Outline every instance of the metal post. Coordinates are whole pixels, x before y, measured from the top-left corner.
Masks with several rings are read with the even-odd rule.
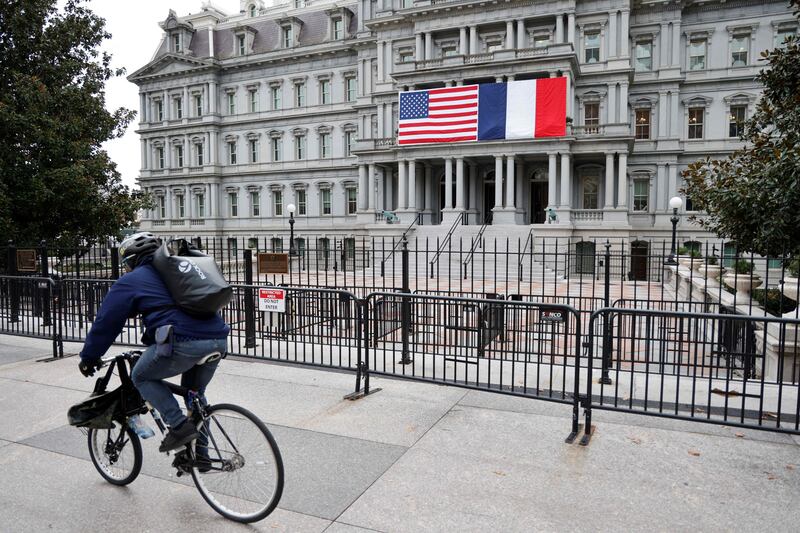
[[[198,250],[202,250],[203,249],[202,244],[202,240],[200,236],[198,236],[194,239],[194,243],[196,247]]]
[[[609,374],[609,370],[611,365],[611,338],[610,315],[606,315],[603,324],[603,348],[602,355],[603,359],[602,370],[602,375],[600,379],[600,383],[605,384],[612,384]],[[605,264],[604,279],[604,307],[611,307],[610,296],[610,266],[611,256],[610,251],[611,245],[607,239],[605,246],[605,251],[604,260]]]
[[[400,364],[407,364],[412,363],[409,351],[409,338],[411,331],[411,305],[410,298],[406,295],[410,294],[409,271],[409,253],[407,243],[407,239],[404,235],[402,245],[402,292],[403,294],[401,306],[401,324],[402,354]]]
[[[670,219],[672,224],[671,247],[671,251],[668,259],[666,264],[675,265],[676,263],[676,234],[677,224],[679,220],[677,208],[673,208],[673,215]]]
[[[247,248],[244,252],[245,270],[245,283],[247,286],[245,290],[245,348],[253,348],[256,346],[255,335],[255,317],[254,292],[252,286],[253,282],[252,259],[252,250]]]
[[[42,327],[49,327],[52,323],[50,314],[51,310],[50,299],[52,297],[52,293],[48,286],[48,288],[39,291],[39,296],[41,304]],[[44,240],[40,244],[41,270],[41,275],[44,279],[49,277],[49,263],[47,246]]]
[[[10,322],[15,323],[19,321],[20,301],[20,295],[18,290],[17,281],[13,279],[9,279],[10,307]],[[17,276],[17,268],[16,255],[17,249],[12,240],[9,240],[8,245],[8,272],[9,276]]]
[[[297,251],[295,247],[294,236],[294,227],[295,221],[294,217],[293,212],[290,212],[289,224],[290,226],[290,246],[289,253],[290,257],[297,256]]]
[[[111,254],[111,268],[112,270],[111,275],[112,279],[119,279],[120,275],[120,269],[119,252],[117,246],[111,248],[110,252]]]
[[[78,328],[83,329],[83,313],[82,302],[83,298],[82,293],[84,289],[84,285],[80,281],[76,281],[77,285],[75,293],[76,295],[76,301],[78,321]],[[81,258],[80,250],[78,250],[75,255],[75,279],[80,280],[81,276],[80,267],[80,256]],[[88,284],[86,287],[91,288]],[[61,303],[60,297],[58,302]]]

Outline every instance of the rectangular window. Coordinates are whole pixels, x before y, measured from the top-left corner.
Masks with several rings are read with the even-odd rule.
[[[250,213],[252,217],[260,217],[260,193],[257,191],[250,191],[250,203],[251,211]]]
[[[348,157],[352,155],[352,151],[354,146],[354,137],[353,132],[345,132],[344,143],[345,152],[345,156]]]
[[[346,80],[346,99],[348,102],[352,102],[356,100],[357,94],[357,86],[355,77],[347,77]]]
[[[347,214],[352,215],[356,214],[357,210],[357,188],[350,188],[346,189],[347,193]]]
[[[257,163],[258,161],[259,144],[256,139],[249,140],[249,145],[250,163]]]
[[[258,92],[255,90],[250,90],[249,93],[249,102],[250,112],[253,113],[258,112]]]
[[[442,47],[441,52],[441,56],[444,57],[449,57],[454,56],[458,54],[458,52],[455,46],[445,46],[447,47]]]
[[[271,239],[272,251],[275,253],[282,253],[283,251],[283,239],[279,237],[276,237]]]
[[[232,164],[237,164],[237,149],[236,142],[229,142],[228,144],[229,160],[229,164],[234,165]]]
[[[229,212],[231,217],[238,217],[238,194],[235,192],[228,193],[229,205]]]
[[[584,124],[586,133],[598,133],[599,129],[599,103],[586,103],[584,106]]]
[[[185,200],[184,195],[180,194],[176,196],[177,208],[179,218],[185,218]]]
[[[600,59],[600,32],[596,31],[585,33],[585,63],[597,63]]]
[[[182,98],[179,97],[174,99],[175,114],[175,118],[180,120],[183,116],[182,103]]]
[[[159,196],[158,199],[158,207],[159,217],[163,220],[166,216],[166,210],[165,197],[163,196]]]
[[[164,152],[164,151],[163,147],[158,147],[157,146],[156,151],[157,169],[163,169],[165,165]]]
[[[646,41],[641,41],[637,42],[635,48],[636,60],[635,69],[638,71],[652,71],[652,54],[653,44],[651,39]]]
[[[303,257],[305,256],[306,242],[304,238],[296,238],[295,241],[295,247],[299,256]]]
[[[330,81],[326,80],[322,80],[320,83],[320,104],[328,104],[331,102],[330,93]]]
[[[750,34],[742,34],[740,35],[734,35],[731,42],[731,67],[742,67],[747,66],[749,53]]]
[[[277,162],[281,161],[281,145],[280,138],[271,138],[272,150],[272,157],[274,162]]]
[[[173,51],[176,53],[181,53],[182,51],[181,40],[181,35],[179,34],[173,34],[172,38],[173,44]]]
[[[402,63],[409,63],[413,61],[414,60],[413,53],[410,51],[404,51],[399,53],[399,62]]]
[[[633,203],[633,211],[648,211],[649,191],[649,180],[634,180]]]
[[[157,121],[162,121],[163,119],[163,104],[160,100],[155,103],[156,110],[155,114]]]
[[[283,202],[282,191],[278,190],[273,192],[273,198],[274,216],[283,216]]]
[[[734,138],[738,138],[742,133],[743,129],[743,125],[746,119],[746,106],[742,105],[730,106],[729,123],[729,137]]]
[[[202,96],[200,95],[196,95],[195,97],[194,95],[195,111],[195,116],[199,117],[203,115],[202,100]]]
[[[184,166],[183,153],[183,146],[179,145],[175,147],[176,164],[177,168],[180,168]]]
[[[237,37],[237,44],[238,54],[241,56],[245,55],[246,51],[245,44],[245,36],[241,35]]]
[[[295,159],[300,160],[305,159],[306,153],[306,136],[295,136]]]
[[[272,86],[271,90],[272,110],[280,110],[282,105],[281,96],[281,86],[273,87]]]
[[[228,238],[227,243],[228,241],[229,256],[234,256],[234,257],[238,255],[238,240],[235,238]]]
[[[650,139],[650,133],[651,109],[637,109],[635,112],[635,139]]]
[[[320,191],[321,195],[321,211],[322,215],[331,215],[331,189],[323,189]]]
[[[787,39],[796,35],[797,31],[797,27],[793,27],[789,28],[779,28],[776,34],[776,47],[784,47]]]
[[[503,41],[499,40],[497,41],[487,41],[486,44],[486,52],[489,53],[496,51],[502,50],[503,48]]]
[[[295,9],[297,9],[305,7],[305,0],[294,0],[294,5]]]
[[[288,48],[293,46],[293,28],[290,26],[284,27],[282,32],[283,38],[283,47]]]
[[[328,133],[322,133],[319,138],[320,146],[320,156],[322,159],[331,157],[331,135]]]
[[[688,139],[703,139],[703,127],[705,108],[689,108]]]
[[[401,5],[402,9],[403,7],[404,9],[413,7],[413,0],[402,0]]]
[[[707,40],[704,38],[700,39],[693,39],[690,41],[689,52],[689,70],[702,70],[706,68],[706,48]]]
[[[336,40],[342,39],[344,30],[343,22],[344,21],[340,18],[333,20],[333,39]]]
[[[550,42],[550,38],[549,34],[547,35],[538,35],[534,36],[534,48],[543,48],[549,46]]]
[[[583,182],[583,209],[598,209],[598,180],[594,177],[586,177]]]
[[[235,94],[230,92],[227,96],[228,100],[228,111],[230,115],[232,115],[236,113],[236,109]]]
[[[202,192],[196,195],[197,201],[197,209],[198,217],[201,218],[205,217],[205,196]]]
[[[344,247],[345,257],[348,259],[355,259],[356,251],[356,240],[353,238],[344,238]]]
[[[258,247],[258,238],[256,237],[251,237],[247,239],[247,247],[250,249],[257,249]]]
[[[307,198],[306,191],[301,189],[296,191],[297,207],[297,214],[303,216],[307,214]]]
[[[305,83],[296,83],[295,86],[295,107],[301,107],[305,106],[306,98],[306,90]]]
[[[204,163],[204,146],[201,144],[196,144],[196,165],[201,167]]]

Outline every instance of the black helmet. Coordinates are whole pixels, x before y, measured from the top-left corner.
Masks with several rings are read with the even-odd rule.
[[[120,398],[120,390],[116,389],[111,391],[105,391],[98,394],[93,393],[89,398],[70,407],[68,411],[68,423],[73,426],[100,429],[108,429],[113,427],[113,419],[117,411]]]
[[[161,242],[156,236],[149,232],[139,232],[124,239],[119,248],[119,253],[123,264],[132,269],[137,266],[142,258],[152,254],[159,248]]]

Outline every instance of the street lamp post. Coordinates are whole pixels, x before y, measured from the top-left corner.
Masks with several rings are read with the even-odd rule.
[[[297,207],[293,204],[290,204],[286,207],[289,214],[290,235],[290,239],[289,256],[293,257],[297,256],[297,251],[295,247],[294,236],[294,223],[295,225],[294,213]]]
[[[678,211],[681,207],[683,203],[682,199],[676,195],[669,200],[669,206],[673,209],[673,214],[670,220],[672,224],[672,229],[671,250],[670,255],[666,263],[672,265],[676,265],[676,236],[677,224],[679,220]]]

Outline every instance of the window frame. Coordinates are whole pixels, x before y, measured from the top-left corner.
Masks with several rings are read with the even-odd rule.
[[[272,158],[273,162],[278,162],[282,161],[282,145],[280,137],[273,137],[271,140],[271,146]]]
[[[196,166],[204,166],[204,147],[202,143],[195,143],[195,156]]]
[[[156,146],[156,157],[155,157],[157,164],[157,169],[161,170],[165,168],[165,155],[163,146]]]
[[[634,136],[635,140],[651,140],[652,114],[652,109],[648,107],[634,108],[634,130],[635,134]],[[641,122],[639,119],[639,113],[646,113],[647,118],[646,122]]]
[[[331,93],[330,89],[331,87],[330,80],[325,79],[319,81],[320,100],[320,104],[322,105],[331,104]]]
[[[248,139],[249,155],[249,161],[251,164],[258,163],[259,159],[259,148],[260,148],[258,139]]]
[[[182,97],[178,96],[179,97],[174,97],[173,102],[174,102],[175,118],[178,120],[183,118],[183,106]]]
[[[332,36],[333,40],[339,40],[343,39],[344,35],[344,21],[342,17],[338,17],[333,19],[332,24]]]
[[[599,133],[600,117],[600,106],[599,102],[586,102],[583,104],[584,122],[584,132],[594,134]],[[594,116],[590,116],[588,111],[590,108],[595,112]]]
[[[583,176],[582,175],[581,186],[581,209],[592,210],[599,209],[599,196],[600,188],[599,181],[599,176],[595,174],[588,174]],[[594,192],[587,191],[587,185],[594,185]],[[587,197],[591,201],[587,202]],[[591,207],[593,198],[593,207]]]
[[[260,211],[260,191],[255,190],[249,191],[250,209],[250,216],[253,218],[257,218],[261,216]]]
[[[297,212],[297,216],[307,216],[307,190],[303,189],[296,190]]]
[[[161,219],[165,219],[166,217],[166,200],[164,196],[159,194],[158,199],[158,210],[159,218]]]
[[[346,214],[349,216],[357,214],[358,206],[358,202],[357,187],[346,187],[346,196],[345,200],[346,206]]]
[[[331,133],[327,132],[323,132],[319,134],[319,146],[320,158],[323,159],[332,158],[332,142],[331,144],[332,137]]]
[[[706,109],[705,107],[700,107],[696,106],[694,107],[689,107],[688,112],[688,127],[687,138],[690,140],[704,139],[704,121]],[[700,120],[693,123],[691,118],[694,113],[696,119],[699,115]]]
[[[731,68],[741,68],[749,66],[750,56],[750,44],[752,36],[751,32],[740,32],[732,34],[731,38],[730,63]],[[745,43],[745,49],[742,51],[735,51],[734,49],[735,43],[740,40]],[[737,65],[736,62],[735,55],[744,53],[744,59],[742,63]]]
[[[271,98],[272,110],[282,110],[282,86],[279,85],[271,87]]]
[[[728,138],[739,138],[742,132],[744,122],[747,120],[747,105],[741,104],[733,104],[729,106],[728,113]],[[734,109],[741,112],[742,117],[734,116]]]
[[[236,113],[236,102],[235,93],[231,92],[227,94],[228,98],[228,114],[231,115],[235,115]]]
[[[178,218],[186,218],[185,201],[185,194],[176,194],[176,201],[178,214]]]
[[[238,157],[237,142],[234,140],[230,141],[227,141],[228,147],[228,164],[234,165],[238,164]]]
[[[652,37],[641,39],[636,41],[634,46],[635,60],[634,67],[637,72],[653,72],[653,49],[654,49]],[[648,48],[642,48],[648,50],[649,55],[645,57],[640,57],[639,54],[640,47],[644,47],[646,44]],[[647,64],[641,68],[640,67],[642,59],[647,59]]]
[[[332,216],[332,193],[330,188],[324,188],[320,190],[320,208],[321,216]]]
[[[229,216],[233,218],[238,218],[238,193],[233,191],[232,191],[228,193],[228,198]]]
[[[175,151],[176,167],[179,168],[184,168],[184,162],[183,145],[179,144],[174,147]]]
[[[281,41],[283,48],[290,48],[294,46],[294,29],[291,24],[290,25],[282,26]]]
[[[283,217],[283,191],[278,189],[272,191],[273,216],[279,217]]]
[[[595,29],[584,32],[584,63],[589,64],[599,63],[601,60],[600,48],[601,50],[601,31],[598,29]],[[597,42],[596,46],[589,47],[589,35],[596,36]],[[590,50],[591,52],[591,58],[590,55]]]
[[[196,115],[194,116],[199,117],[203,116],[203,102],[202,95],[197,94],[199,95],[194,95],[195,111]]]
[[[237,35],[237,42],[236,40],[237,47],[237,51],[239,56],[246,56],[246,35]]]
[[[306,86],[305,82],[298,82],[294,84],[294,90],[295,94],[294,103],[296,108],[305,107],[307,101],[306,98]]]
[[[249,111],[252,113],[256,113],[259,111],[258,100],[258,89],[251,89],[248,91],[249,97]]]
[[[633,195],[631,207],[634,212],[649,212],[650,185],[650,178],[633,178]],[[640,185],[644,183],[645,189],[645,194],[637,193],[637,185]],[[642,201],[644,202],[642,206]]]
[[[355,102],[358,96],[357,77],[355,76],[349,76],[345,78],[345,97],[347,102]]]
[[[305,160],[307,156],[307,152],[306,135],[295,135],[295,160]]]
[[[690,71],[706,70],[707,66],[708,46],[708,38],[704,36],[702,37],[689,38],[688,48],[689,47],[687,55],[689,64],[687,66]],[[692,55],[694,43],[702,43],[702,55]],[[696,58],[702,58],[702,63],[700,66],[696,66],[693,60]]]
[[[205,218],[205,193],[196,193],[197,208],[197,212],[198,218]]]

